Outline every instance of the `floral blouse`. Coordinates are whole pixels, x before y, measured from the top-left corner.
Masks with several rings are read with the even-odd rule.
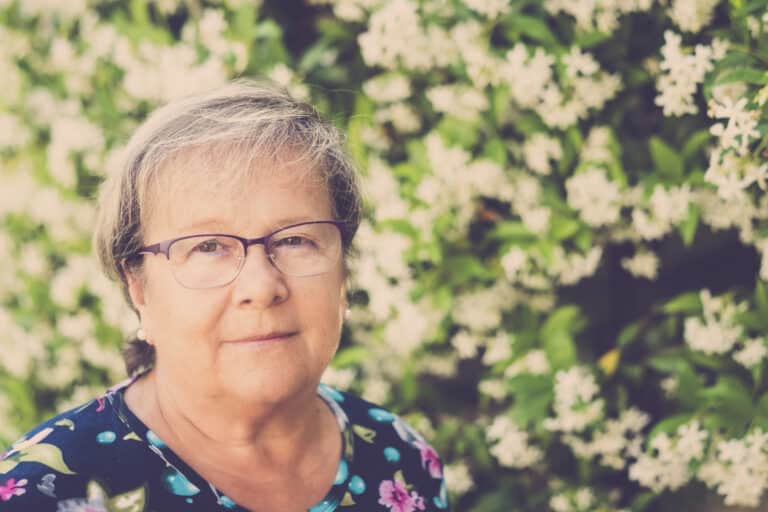
[[[201,477],[182,460],[126,407],[123,394],[130,380],[107,391],[105,395],[53,418],[33,429],[0,457],[0,510],[34,512],[188,512],[247,511]],[[321,384],[317,392],[335,414],[342,436],[343,448],[334,483],[324,499],[311,508],[308,512],[396,512],[445,511],[449,509],[441,461],[433,448],[397,415],[354,396]]]

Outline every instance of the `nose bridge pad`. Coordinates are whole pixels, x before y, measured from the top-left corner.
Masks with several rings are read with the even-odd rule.
[[[249,255],[254,246],[261,246],[262,250],[263,250],[268,262],[276,269],[279,271],[279,269],[276,264],[276,255],[270,251],[266,243],[254,243],[250,244],[246,247],[246,251],[243,256],[243,260],[241,268],[245,266]]]

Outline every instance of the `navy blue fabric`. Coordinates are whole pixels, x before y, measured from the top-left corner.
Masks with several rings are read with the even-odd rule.
[[[174,453],[128,409],[123,398],[125,383],[108,391],[105,395],[55,417],[33,429],[0,457],[0,510],[33,512],[181,512],[246,511],[206,481]],[[362,399],[321,384],[317,390],[336,416],[343,442],[343,449],[334,484],[324,499],[309,512],[394,512],[445,511],[449,508],[440,460],[430,445],[398,416]]]

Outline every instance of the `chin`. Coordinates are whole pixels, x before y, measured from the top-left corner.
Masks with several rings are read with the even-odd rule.
[[[256,404],[279,404],[290,400],[308,392],[313,394],[318,383],[307,374],[298,373],[294,367],[294,371],[288,371],[282,370],[266,372],[262,370],[248,372],[233,381],[228,382],[227,388],[231,390],[232,394],[244,402],[250,402]],[[229,373],[230,379],[235,377],[235,373]]]

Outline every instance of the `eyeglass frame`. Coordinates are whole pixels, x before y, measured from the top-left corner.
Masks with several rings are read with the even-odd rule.
[[[332,224],[336,226],[339,232],[340,240],[340,253],[343,253],[344,235],[343,226],[347,225],[346,221],[330,220],[320,220],[316,221],[307,221],[284,226],[274,230],[262,237],[250,238],[224,233],[204,233],[187,235],[166,240],[139,248],[130,258],[133,258],[147,254],[151,254],[155,255],[164,254],[170,263],[170,248],[175,242],[187,239],[199,237],[207,237],[224,236],[237,240],[242,244],[244,251],[242,261],[238,270],[230,281],[222,284],[208,287],[198,288],[191,288],[179,282],[180,285],[190,289],[209,289],[226,286],[235,280],[241,272],[248,254],[248,248],[252,245],[256,245],[260,244],[264,246],[266,256],[271,265],[284,275],[288,275],[275,264],[272,253],[267,252],[269,239],[275,234],[285,230],[299,226],[311,224]],[[322,275],[320,274],[313,274],[299,277],[309,277],[315,275]],[[174,278],[178,281],[174,273]]]

